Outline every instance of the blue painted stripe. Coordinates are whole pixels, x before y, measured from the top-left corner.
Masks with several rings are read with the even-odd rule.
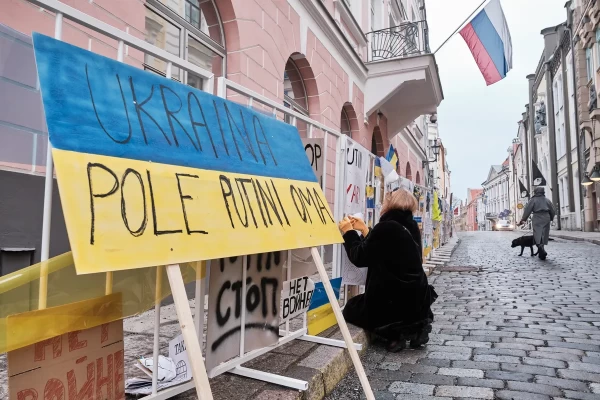
[[[33,38],[35,54],[50,140],[53,146],[58,149],[211,170],[314,182],[317,181],[306,155],[296,127],[258,113],[243,105],[228,101],[166,78],[90,52],[34,32]]]
[[[504,50],[504,44],[500,36],[491,22],[485,10],[482,10],[471,22],[473,28],[476,34],[485,48],[497,69],[503,79],[508,71],[508,64],[505,57]]]
[[[322,282],[315,283],[315,288],[313,294],[311,298],[311,303],[309,309],[309,311],[320,307],[324,305],[329,304],[329,301]],[[337,299],[339,299],[341,286],[342,278],[331,279],[330,281]]]

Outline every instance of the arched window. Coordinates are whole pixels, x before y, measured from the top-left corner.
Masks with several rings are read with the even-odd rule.
[[[222,24],[213,0],[146,0],[145,30],[145,40],[149,43],[186,60],[200,67],[213,72],[216,77],[224,76],[224,59],[226,54]],[[202,88],[202,78],[192,73],[183,71],[176,67],[172,68],[172,78],[179,81],[200,89]],[[145,53],[144,58],[144,69],[163,75],[166,75],[166,62]]]
[[[373,130],[371,145],[371,152],[377,156],[382,157],[380,156],[384,156],[383,138],[379,127],[375,126]]]
[[[407,162],[406,169],[406,177],[408,180],[412,180],[412,174],[411,167],[409,162]]]
[[[350,123],[350,119],[347,112],[345,108],[342,108],[341,115],[340,129],[341,133],[350,137],[352,137],[352,131]]]
[[[292,56],[288,60],[285,67],[284,76],[284,83],[283,87],[284,93],[284,105],[304,115],[309,116],[308,101],[306,90],[302,76]]]
[[[415,183],[418,184],[422,183],[420,181],[420,174],[418,170],[416,173]]]

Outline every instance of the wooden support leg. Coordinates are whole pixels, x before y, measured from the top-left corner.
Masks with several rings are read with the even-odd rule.
[[[192,365],[192,373],[197,393],[199,400],[212,400],[213,398],[202,356],[202,352],[196,331],[183,280],[179,264],[167,266],[167,274],[177,314],[179,320],[189,359]]]
[[[354,346],[353,340],[351,336],[343,316],[328,276],[317,248],[313,247],[311,250],[312,257],[317,267],[318,272],[335,315],[347,348],[355,368],[367,400],[375,400],[375,398],[370,385],[359,356]]]

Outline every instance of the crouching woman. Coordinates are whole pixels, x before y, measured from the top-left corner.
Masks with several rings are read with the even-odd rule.
[[[350,299],[344,309],[344,316],[347,321],[364,329],[371,334],[385,340],[389,351],[395,352],[406,348],[407,340],[414,349],[428,342],[433,316],[430,307],[437,297],[433,287],[429,285],[422,266],[421,236],[418,227],[412,216],[417,207],[417,202],[413,194],[403,189],[399,189],[386,195],[382,207],[380,220],[371,231],[362,220],[347,217],[339,223],[343,234],[344,244],[349,260],[359,268],[368,268],[365,293]],[[356,231],[363,233],[362,238]]]

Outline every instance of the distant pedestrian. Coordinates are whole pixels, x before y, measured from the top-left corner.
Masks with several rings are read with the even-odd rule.
[[[534,195],[525,206],[523,215],[519,225],[523,225],[530,215],[532,215],[532,225],[534,242],[538,248],[538,255],[541,260],[545,260],[547,256],[544,246],[548,244],[550,228],[551,223],[555,216],[555,210],[551,201],[545,197],[545,189],[542,187],[536,187],[534,190]]]
[[[347,321],[364,329],[368,332],[382,338],[388,342],[388,350],[395,352],[406,348],[406,342],[410,340],[410,346],[415,348],[428,343],[433,317],[430,307],[438,296],[429,284],[422,266],[421,238],[418,226],[413,217],[413,213],[417,207],[417,202],[413,194],[402,188],[386,195],[381,211],[382,215],[378,224],[371,230],[360,219],[347,217],[340,222],[340,229],[343,233],[345,249],[350,261],[359,268],[368,268],[365,293],[350,299],[344,309],[344,316]],[[362,238],[356,231],[362,232]]]

